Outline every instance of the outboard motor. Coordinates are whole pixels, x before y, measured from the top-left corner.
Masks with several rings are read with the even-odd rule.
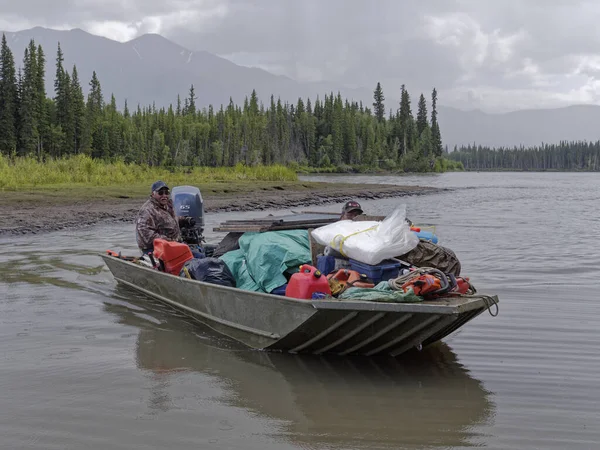
[[[173,203],[175,214],[180,218],[179,223],[183,241],[189,244],[199,245],[203,239],[204,219],[203,199],[199,189],[194,186],[176,186],[171,191],[171,198]]]

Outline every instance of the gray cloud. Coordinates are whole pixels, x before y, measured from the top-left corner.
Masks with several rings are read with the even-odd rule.
[[[541,0],[537,1],[505,0],[498,2],[475,0],[377,0],[200,0],[65,0],[53,3],[46,0],[0,1],[0,27],[10,31],[36,25],[64,28],[78,27],[119,40],[127,40],[147,32],[157,32],[191,50],[205,50],[219,54],[241,64],[256,66],[303,81],[333,81],[342,85],[373,87],[380,80],[388,97],[394,97],[403,83],[414,93],[429,92],[435,86],[439,92],[440,103],[466,108],[475,107],[490,110],[556,106],[574,103],[596,102],[600,97],[600,40],[600,31],[595,22],[600,12],[600,3],[584,0]]]

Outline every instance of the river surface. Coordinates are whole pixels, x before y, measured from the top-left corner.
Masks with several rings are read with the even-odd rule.
[[[453,188],[435,195],[360,201],[366,213],[387,215],[399,204],[406,204],[408,217],[417,224],[434,226],[441,244],[454,250],[478,291],[500,296],[498,317],[485,313],[437,345],[398,359],[307,357],[250,351],[160,304],[117,285],[97,254],[109,248],[136,255],[133,223],[0,239],[0,449],[325,449],[467,448],[477,446],[494,449],[600,449],[600,300],[598,292],[600,266],[598,206],[600,202],[600,174],[545,173],[454,173],[428,176],[343,176],[345,182],[411,184]],[[209,241],[219,240],[212,227],[241,213],[211,214],[207,225]],[[322,204],[308,209],[337,212],[342,204]],[[311,176],[306,179],[336,181],[339,176]],[[244,213],[244,217],[261,217],[272,211]]]

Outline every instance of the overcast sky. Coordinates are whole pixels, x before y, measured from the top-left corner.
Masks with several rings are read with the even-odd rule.
[[[490,111],[559,106],[576,103],[600,103],[600,28],[597,23],[600,12],[600,2],[573,0],[269,0],[0,0],[0,30],[16,31],[36,26],[66,29],[77,27],[121,42],[148,32],[158,33],[191,50],[206,50],[228,58],[239,64],[258,66],[278,74],[284,74],[301,81],[328,81],[371,88],[380,80],[385,92],[397,91],[404,82],[410,92],[430,92],[435,85],[439,92],[440,103],[468,109],[479,108]]]

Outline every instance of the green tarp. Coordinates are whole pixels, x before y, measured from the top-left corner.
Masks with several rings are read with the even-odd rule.
[[[308,234],[308,230],[284,230],[286,231],[254,232],[246,232],[239,239],[239,249],[227,252],[219,258],[227,264],[236,279],[236,286],[241,289],[262,292],[270,292],[274,289],[288,282],[284,273],[292,274],[298,271],[301,264],[310,263],[311,259]]]
[[[387,281],[382,281],[373,288],[367,288],[351,287],[342,292],[338,297],[340,299],[349,299],[371,301],[390,302],[405,303],[422,302],[423,298],[414,294],[413,288],[408,289],[407,292],[400,290],[392,290]]]

